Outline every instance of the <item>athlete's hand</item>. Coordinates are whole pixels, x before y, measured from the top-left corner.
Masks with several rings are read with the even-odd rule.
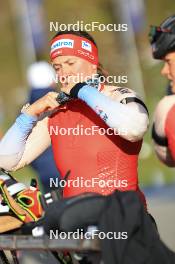
[[[56,100],[58,93],[56,92],[49,92],[44,96],[40,98],[40,99],[36,101],[25,110],[26,113],[32,116],[38,116],[43,113],[50,110],[53,110],[59,106],[59,104]]]

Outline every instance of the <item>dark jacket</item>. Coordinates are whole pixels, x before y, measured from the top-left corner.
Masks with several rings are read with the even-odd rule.
[[[128,239],[119,239],[111,240],[107,239],[101,240],[102,253],[104,264],[171,264],[175,264],[175,253],[168,249],[165,245],[160,239],[159,235],[157,231],[156,226],[149,214],[145,210],[142,204],[139,199],[138,195],[134,192],[115,192],[106,198],[105,206],[101,215],[99,222],[99,230],[105,233],[110,232],[127,232]]]

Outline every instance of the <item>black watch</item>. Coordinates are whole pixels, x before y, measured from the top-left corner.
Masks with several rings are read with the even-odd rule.
[[[56,100],[60,105],[62,105],[71,100],[71,97],[67,94],[61,91],[62,92],[59,92],[57,97]]]

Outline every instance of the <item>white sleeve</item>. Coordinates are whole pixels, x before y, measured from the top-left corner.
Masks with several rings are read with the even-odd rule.
[[[132,102],[127,104],[123,104],[112,99],[108,96],[106,96],[94,88],[87,85],[80,89],[78,94],[78,98],[82,99],[84,101],[104,120],[108,126],[118,131],[119,132],[124,131],[120,136],[132,142],[138,141],[138,140],[142,139],[144,135],[148,128],[149,122],[148,115],[145,108],[141,105],[135,102]]]

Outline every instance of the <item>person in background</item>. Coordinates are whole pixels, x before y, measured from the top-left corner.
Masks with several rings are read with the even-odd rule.
[[[40,61],[34,63],[30,65],[27,71],[27,80],[29,87],[30,91],[29,92],[29,101],[28,99],[29,104],[32,104],[40,98],[42,97],[49,92],[51,92],[55,91],[56,87],[56,83],[54,81],[55,73],[53,68],[51,65],[44,61]],[[38,176],[41,181],[43,188],[43,192],[48,192],[52,187],[50,184],[50,178],[54,179],[54,180],[59,177],[59,173],[56,167],[52,151],[52,147],[49,147],[36,159],[30,164],[32,168],[36,171]]]
[[[174,120],[175,112],[175,15],[172,15],[162,22],[159,27],[153,26],[151,27],[150,36],[150,40],[152,47],[152,52],[154,59],[164,60],[164,65],[160,73],[167,78],[169,82],[169,86],[167,88],[167,95],[162,98],[159,102],[155,110],[153,127],[152,130],[152,136],[154,143],[155,150],[158,157],[163,163],[170,167],[175,167],[175,124]]]

